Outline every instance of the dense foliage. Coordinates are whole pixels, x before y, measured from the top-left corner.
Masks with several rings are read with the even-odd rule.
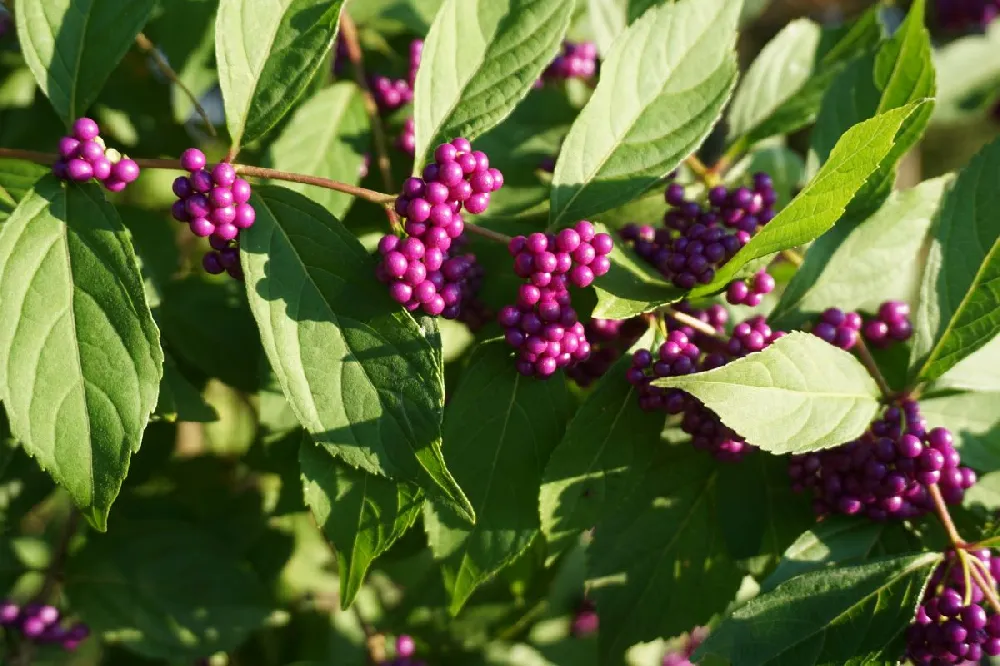
[[[753,0],[0,0],[0,663],[5,665],[462,666],[810,666],[995,663],[1000,651],[1000,317],[1000,4],[995,0],[848,3],[812,18],[788,13],[788,2]]]

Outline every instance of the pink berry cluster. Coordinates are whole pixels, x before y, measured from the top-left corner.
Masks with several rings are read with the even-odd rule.
[[[540,81],[536,86],[540,86],[542,82],[567,80],[573,78],[587,80],[593,78],[597,72],[597,48],[593,42],[578,42],[564,41],[561,51],[543,73]]]
[[[910,310],[909,305],[900,301],[888,301],[881,304],[875,317],[865,322],[863,332],[866,339],[877,347],[886,347],[896,342],[903,342],[909,339],[913,333],[913,325],[909,318]]]
[[[108,150],[101,136],[98,124],[90,118],[80,118],[74,122],[72,134],[61,138],[59,144],[59,158],[52,167],[53,174],[61,180],[67,180],[81,183],[96,179],[109,191],[115,193],[120,192],[139,177],[140,169],[136,162],[121,155],[117,150]]]
[[[588,599],[583,599],[576,606],[571,622],[570,630],[572,635],[577,638],[583,638],[595,634],[599,628],[599,618],[595,604]]]
[[[1000,0],[937,0],[937,16],[938,24],[943,28],[954,31],[962,31],[970,29],[983,29],[1000,16]]]
[[[763,268],[748,280],[735,280],[728,285],[726,293],[726,298],[729,303],[735,305],[742,305],[750,307],[756,307],[760,305],[766,295],[774,291],[776,287],[776,280]]]
[[[395,642],[395,656],[387,661],[382,662],[382,666],[426,666],[426,662],[415,658],[416,648],[416,644],[413,638],[407,635],[399,635]]]
[[[829,308],[821,314],[819,321],[811,329],[812,334],[837,347],[844,350],[849,350],[856,346],[862,326],[862,318],[857,312],[846,312],[837,308]]]
[[[613,248],[613,241],[610,235],[598,232],[589,221],[581,221],[572,228],[566,228],[555,234],[534,233],[527,236],[517,236],[511,240],[508,249],[514,260],[514,272],[528,281],[520,286],[517,304],[503,307],[498,315],[498,321],[506,330],[506,341],[519,352],[517,368],[522,375],[545,379],[552,376],[557,370],[587,359],[591,351],[584,328],[572,306],[569,287],[585,288],[591,285],[596,277],[606,274],[611,266],[607,256]]]
[[[475,215],[485,212],[490,202],[490,194],[503,186],[503,175],[498,169],[490,167],[488,157],[480,151],[472,151],[470,141],[458,137],[450,143],[442,144],[435,149],[435,161],[424,168],[421,178],[408,178],[395,204],[395,211],[406,220],[404,228],[406,236],[401,238],[391,234],[383,237],[379,244],[379,252],[382,258],[376,270],[377,279],[388,285],[392,298],[412,312],[420,308],[429,315],[455,319],[459,317],[463,301],[469,301],[472,284],[481,278],[474,255],[453,255],[453,242],[463,235],[465,227],[461,209]]]
[[[203,257],[203,266],[208,273],[217,274],[224,272],[237,279],[242,279],[243,275],[239,260],[238,231],[250,228],[256,220],[255,209],[248,203],[251,196],[251,185],[245,180],[238,177],[235,168],[227,162],[218,163],[209,172],[205,155],[199,149],[190,148],[181,155],[181,166],[191,175],[178,177],[173,183],[173,192],[178,198],[171,209],[175,219],[190,226],[191,231],[198,237],[208,238],[212,249]]]
[[[829,514],[864,515],[873,520],[910,519],[930,512],[935,508],[927,486],[937,484],[946,504],[960,504],[966,490],[976,483],[974,470],[962,466],[952,435],[947,429],[939,427],[928,430],[916,400],[905,399],[887,409],[860,438],[829,450],[794,456],[790,460],[788,471],[794,491],[812,490],[814,510],[820,516]]]
[[[662,662],[662,666],[694,666],[692,660],[692,655],[708,636],[708,629],[705,627],[697,627],[687,636],[680,650],[670,652],[664,655]]]
[[[953,664],[978,664],[984,656],[1000,656],[1000,618],[985,601],[985,593],[970,575],[968,582],[959,555],[954,551],[948,551],[931,576],[914,620],[906,632],[907,658],[917,666],[941,666]],[[966,550],[968,566],[977,568],[985,580],[996,581],[1000,575],[1000,558],[993,556],[990,549]]]
[[[681,376],[714,369],[723,366],[732,360],[763,349],[785,334],[781,331],[773,331],[764,318],[757,316],[735,325],[731,338],[724,340],[704,335],[687,327],[674,328],[655,353],[648,350],[637,350],[632,357],[632,366],[627,372],[627,380],[638,389],[640,407],[646,411],[662,411],[674,415],[681,414],[681,429],[691,436],[694,447],[706,451],[721,462],[737,462],[755,448],[722,423],[717,415],[692,396],[678,389],[667,389],[651,385],[658,378]],[[703,312],[704,319],[721,335],[728,317],[724,309],[717,305]]]
[[[35,603],[22,606],[10,601],[0,601],[0,628],[19,631],[24,638],[38,644],[57,644],[67,651],[74,651],[89,635],[90,631],[86,624],[80,622],[70,625],[64,625],[61,621],[61,612],[53,606]]]
[[[567,368],[567,376],[582,388],[587,388],[607,373],[614,364],[643,334],[649,325],[649,319],[643,315],[626,320],[619,320],[592,318],[584,326],[586,339],[592,351],[589,357]]]
[[[415,40],[410,43],[409,54],[409,71],[406,79],[394,79],[381,75],[374,75],[370,82],[372,94],[381,112],[390,112],[400,108],[412,102],[416,76],[421,60],[424,43],[422,40]]]
[[[730,189],[721,186],[710,189],[706,202],[688,200],[684,186],[674,182],[667,187],[665,198],[671,209],[665,214],[662,228],[632,224],[624,226],[620,232],[621,238],[632,246],[640,257],[655,267],[676,286],[682,289],[690,289],[699,284],[709,284],[715,277],[717,270],[731,259],[751,238],[757,231],[773,219],[777,199],[772,180],[767,174],[759,173],[753,176],[753,186]],[[732,295],[741,297],[739,301],[758,302],[761,297],[751,297],[749,288],[745,297],[740,290]],[[754,277],[753,292],[771,285],[764,277],[758,286]]]

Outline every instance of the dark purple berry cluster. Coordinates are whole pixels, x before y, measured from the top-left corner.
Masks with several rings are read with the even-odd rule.
[[[945,29],[955,31],[964,31],[970,29],[983,29],[995,20],[1000,14],[1000,0],[937,0],[937,15],[938,25]]]
[[[666,191],[665,198],[671,209],[665,214],[663,228],[630,224],[623,227],[620,233],[622,239],[631,244],[638,255],[656,268],[678,288],[690,289],[699,284],[709,284],[715,277],[716,271],[736,254],[758,230],[774,218],[776,197],[771,178],[767,174],[759,173],[754,176],[752,188],[740,187],[731,190],[721,186],[710,189],[706,202],[700,203],[687,199],[684,185],[671,182]],[[769,281],[762,277],[760,287],[768,287]],[[744,296],[740,290],[733,296]]]
[[[818,337],[831,344],[843,350],[850,350],[857,344],[862,326],[862,318],[857,312],[846,312],[837,308],[829,308],[822,313],[819,320],[813,327],[811,332]]]
[[[952,664],[978,664],[984,656],[1000,656],[1000,617],[986,604],[984,592],[970,575],[969,588],[960,555],[953,551],[949,551],[930,577],[922,602],[906,634],[907,658],[915,665],[942,666]],[[969,550],[965,554],[968,566],[977,568],[985,580],[996,581],[1000,572],[1000,558],[993,556],[989,549]]]
[[[410,311],[421,309],[429,315],[455,319],[460,315],[462,303],[470,300],[472,288],[483,277],[473,254],[454,255],[453,242],[462,236],[465,228],[462,209],[477,216],[487,210],[491,193],[503,186],[503,175],[498,169],[490,167],[488,157],[480,151],[473,151],[468,140],[459,138],[437,147],[434,162],[426,166],[421,178],[408,178],[395,204],[395,211],[405,219],[405,239],[389,234],[379,242],[380,262],[376,271],[378,279],[389,286],[391,297]]]
[[[735,280],[728,285],[726,296],[727,301],[731,304],[752,307],[756,307],[760,305],[764,297],[774,291],[776,284],[775,280],[765,269],[763,269],[747,280]]]
[[[567,375],[580,387],[587,388],[603,376],[614,364],[643,334],[649,325],[647,317],[642,316],[624,320],[618,320],[595,318],[590,319],[584,327],[586,339],[592,352],[588,358],[567,368]]]
[[[662,666],[695,666],[691,660],[694,653],[701,644],[708,637],[708,629],[704,627],[699,627],[691,631],[685,640],[683,645],[679,651],[672,651],[663,656]]]
[[[387,661],[382,662],[382,666],[426,666],[426,662],[415,658],[416,648],[415,642],[411,636],[405,635],[399,635],[395,642],[395,656]]]
[[[596,634],[599,628],[599,618],[595,604],[588,599],[583,599],[576,606],[571,622],[570,630],[572,635],[577,638],[582,638]]]
[[[512,238],[508,249],[514,260],[514,272],[528,281],[520,287],[517,303],[502,308],[498,315],[498,321],[506,330],[506,341],[519,352],[517,367],[520,374],[544,379],[552,376],[556,371],[588,358],[591,350],[582,324],[572,306],[569,287],[585,288],[591,285],[596,277],[606,274],[610,268],[609,254],[613,248],[613,241],[609,234],[599,233],[589,221],[581,221],[572,228],[563,229],[557,234],[536,233]]]
[[[412,102],[413,98],[416,74],[420,65],[424,43],[422,40],[415,40],[410,43],[409,54],[409,71],[406,79],[394,79],[381,75],[374,75],[370,82],[371,92],[381,112],[391,112]]]
[[[592,42],[578,42],[564,41],[561,51],[543,73],[541,79],[535,86],[539,86],[546,81],[556,82],[574,78],[585,80],[593,79],[597,72],[597,46]]]
[[[66,651],[74,651],[90,634],[88,626],[80,622],[65,626],[61,621],[61,613],[55,606],[34,603],[21,606],[10,601],[0,601],[0,627],[19,631],[24,638],[38,644],[59,645]]]
[[[239,260],[238,231],[250,228],[256,220],[255,210],[249,203],[251,195],[251,185],[245,180],[238,177],[235,168],[227,162],[218,163],[209,172],[205,155],[199,150],[192,148],[185,151],[181,157],[181,166],[191,175],[178,177],[173,183],[173,192],[178,198],[171,211],[175,219],[189,225],[192,232],[197,236],[209,239],[212,249],[203,258],[203,266],[208,273],[217,274],[225,272],[237,279],[242,279],[243,275]]]
[[[645,411],[664,411],[669,414],[682,414],[681,429],[692,437],[692,444],[697,448],[708,452],[720,461],[729,462],[739,461],[755,448],[722,423],[717,415],[692,396],[678,389],[666,389],[651,385],[658,378],[681,376],[720,367],[732,360],[763,349],[777,339],[783,336],[784,332],[772,330],[763,317],[754,317],[737,325],[729,339],[724,341],[697,333],[688,327],[670,331],[666,341],[661,344],[655,355],[647,350],[639,350],[633,354],[632,366],[627,373],[627,380],[639,389],[639,405]],[[714,306],[698,317],[721,333],[727,320],[726,311],[719,306]]]
[[[950,432],[941,426],[928,430],[916,400],[906,399],[887,409],[860,438],[832,449],[792,457],[789,464],[789,473],[794,491],[812,490],[814,509],[819,516],[835,513],[866,516],[873,520],[910,519],[927,513],[935,509],[927,486],[937,484],[946,504],[960,504],[966,490],[975,484],[976,476],[972,469],[962,466]]]
[[[118,151],[106,148],[105,141],[101,138],[98,124],[90,118],[80,118],[74,122],[72,134],[62,138],[59,143],[60,159],[55,162],[52,168],[53,173],[57,178],[81,183],[96,179],[109,191],[115,193],[120,192],[139,177],[140,169],[136,162],[121,155]]]
[[[864,337],[876,347],[886,347],[896,342],[903,342],[909,339],[913,333],[913,325],[909,318],[910,310],[909,305],[900,301],[887,301],[880,305],[877,316],[865,322],[863,328]]]

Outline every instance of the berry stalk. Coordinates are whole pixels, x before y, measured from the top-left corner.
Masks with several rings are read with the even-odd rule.
[[[140,32],[136,37],[135,41],[138,47],[151,58],[156,66],[165,77],[179,88],[191,101],[195,110],[201,119],[208,133],[213,137],[217,135],[214,126],[210,120],[207,113],[191,90],[184,84],[160,52],[148,37]]]
[[[496,232],[490,230],[473,224],[465,225],[465,231],[471,234],[480,236],[487,239],[505,244],[505,245],[509,244],[512,239],[512,237]]]
[[[927,485],[928,491],[934,505],[937,514],[951,542],[957,550],[964,548],[967,544],[958,532],[957,528],[948,510],[945,502],[937,483]]]
[[[726,336],[718,333],[714,327],[690,315],[670,307],[663,308],[664,313],[668,315],[678,322],[695,330],[707,336],[721,340],[727,340]]]
[[[972,564],[969,568],[970,575],[983,592],[984,596],[996,612],[1000,614],[1000,598],[996,595],[995,583],[989,573],[982,570],[978,567],[983,563],[978,562],[978,558],[972,557],[968,557]]]
[[[863,338],[859,336],[857,340],[857,353],[862,363],[867,369],[878,385],[884,397],[889,398],[892,394],[892,390],[883,374],[882,374],[870,352]]]

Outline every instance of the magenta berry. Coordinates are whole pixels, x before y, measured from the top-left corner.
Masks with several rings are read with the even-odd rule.
[[[110,192],[120,192],[129,184],[138,178],[140,170],[136,162],[120,155],[117,151],[106,149],[97,123],[90,118],[81,118],[74,123],[72,136],[66,136],[59,140],[59,149],[60,159],[53,165],[52,172],[57,178],[81,183],[96,179]]]
[[[876,317],[865,322],[863,329],[865,338],[873,345],[877,347],[886,347],[898,342],[904,342],[912,336],[913,327],[909,318],[910,310],[908,304],[900,301],[888,301],[880,305]]]
[[[862,324],[860,316],[856,313],[850,312],[846,313],[836,308],[830,308],[823,312],[819,320],[813,327],[811,332],[825,341],[844,350],[850,350],[857,344]]]
[[[543,74],[541,80],[536,86],[544,82],[555,82],[573,78],[586,80],[594,77],[597,71],[597,48],[592,42],[585,42],[577,43],[565,40],[561,52],[548,67]]]
[[[89,118],[78,118],[73,125],[73,135],[78,141],[82,142],[93,141],[99,137],[100,131],[98,124],[93,120]]]
[[[206,165],[206,158],[203,152],[194,148],[189,148],[182,153],[180,160],[182,168],[192,173],[202,170]]]

